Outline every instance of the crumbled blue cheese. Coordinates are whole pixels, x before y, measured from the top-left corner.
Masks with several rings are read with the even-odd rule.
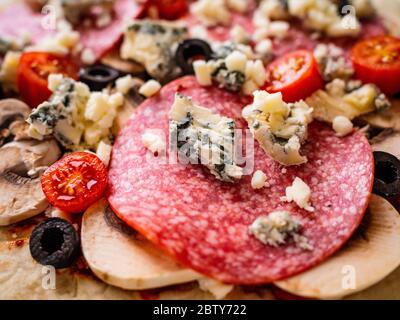
[[[123,59],[131,59],[143,65],[150,76],[158,81],[163,82],[172,79],[180,73],[174,58],[175,52],[179,42],[188,36],[187,28],[178,22],[173,22],[150,20],[138,20],[128,25],[125,31],[124,38],[120,53]]]
[[[17,68],[19,64],[21,53],[13,51],[8,51],[5,56],[2,65],[1,63],[0,76],[0,80],[2,87],[6,90],[17,91]]]
[[[69,78],[58,75],[49,75],[49,88],[53,93],[49,100],[44,102],[34,109],[28,118],[29,128],[29,135],[33,138],[41,140],[49,136],[54,136],[66,149],[75,150],[87,148],[95,150],[100,141],[110,142],[112,124],[117,113],[117,108],[123,104],[123,98],[122,94],[118,93],[110,95],[104,92],[95,92],[91,93],[87,85]]]
[[[255,138],[267,154],[277,161],[284,165],[296,165],[307,162],[307,158],[300,154],[300,149],[307,137],[307,129],[308,125],[312,120],[312,109],[303,101],[288,104],[283,101],[281,93],[270,94],[265,91],[257,91],[253,93],[254,99],[253,103],[243,109],[242,114],[248,123],[248,125]]]
[[[258,170],[254,172],[254,173],[251,180],[251,185],[253,189],[260,189],[266,186],[268,186],[267,177],[266,175],[263,171],[259,170]]]
[[[314,56],[319,66],[322,75],[325,81],[331,81],[335,79],[342,79],[346,80],[353,76],[354,72],[352,65],[348,63],[344,52],[341,48],[333,44],[319,44],[314,51]]]
[[[212,80],[222,88],[235,92],[242,92],[243,94],[250,95],[256,90],[263,86],[266,80],[266,74],[264,66],[261,60],[254,59],[254,54],[250,48],[244,45],[237,45],[230,43],[224,43],[215,47],[213,57],[207,63],[195,61],[194,66],[195,74],[199,84],[206,86],[211,84]]]
[[[191,5],[190,9],[192,14],[204,25],[208,27],[211,27],[219,25],[228,25],[230,21],[230,13],[225,0],[200,0]]]
[[[302,228],[302,224],[287,211],[275,211],[266,216],[260,216],[250,225],[249,232],[258,240],[264,244],[276,247],[286,244],[288,239],[290,238],[301,248],[305,250],[312,250],[313,246],[307,241],[306,237],[299,234],[300,229]]]
[[[170,115],[170,148],[178,152],[179,161],[184,163],[199,164],[205,165],[217,179],[227,182],[235,182],[242,178],[243,173],[243,169],[235,164],[235,123],[233,119],[214,114],[208,109],[194,104],[190,98],[176,94],[174,103],[171,108]]]
[[[308,211],[313,212],[314,210],[310,203],[311,195],[311,190],[307,184],[301,179],[297,177],[296,177],[293,182],[291,186],[287,187],[285,192],[286,196],[281,198],[283,199],[281,200],[289,202],[294,201],[299,207]]]
[[[27,51],[33,51],[48,52],[61,55],[66,55],[74,52],[78,46],[80,38],[79,32],[66,29],[68,30],[60,30],[54,35],[48,36],[43,38],[40,42],[33,46],[27,48]]]
[[[144,146],[154,154],[158,153],[158,154],[162,153],[165,149],[165,142],[163,138],[159,134],[152,132],[144,132],[142,136],[142,142]]]
[[[347,135],[353,131],[353,125],[351,121],[347,118],[343,116],[336,116],[333,120],[332,124],[332,128],[333,128],[337,135],[342,137]]]

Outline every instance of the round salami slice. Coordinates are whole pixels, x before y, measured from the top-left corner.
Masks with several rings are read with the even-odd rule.
[[[359,224],[367,207],[373,182],[373,159],[370,145],[364,136],[357,132],[341,139],[326,125],[316,122],[310,125],[309,142],[303,147],[309,161],[304,165],[284,168],[268,157],[256,141],[254,148],[254,170],[263,170],[271,187],[255,190],[251,186],[251,175],[244,176],[237,184],[220,182],[201,165],[172,164],[161,156],[155,157],[144,146],[141,137],[146,130],[160,130],[168,140],[168,114],[176,92],[192,97],[195,103],[209,108],[214,112],[235,119],[237,128],[246,128],[246,124],[241,117],[241,108],[250,102],[246,99],[214,87],[200,87],[194,77],[184,77],[165,86],[158,95],[144,102],[120,133],[114,145],[109,175],[110,182],[108,199],[112,207],[122,219],[185,265],[199,272],[228,283],[247,284],[261,284],[284,278],[308,269],[322,261],[339,249],[348,239]],[[267,215],[276,210],[287,210],[302,223],[301,234],[307,238],[313,249],[303,250],[290,241],[279,247],[264,245],[249,234],[249,227],[257,217]],[[312,191],[312,202],[315,212],[304,211],[292,203],[282,201],[281,197],[285,195],[285,188],[291,185],[296,176],[308,184]]]
[[[97,59],[103,56],[117,44],[123,34],[125,23],[128,21],[138,17],[144,12],[146,0],[141,3],[130,0],[116,0],[114,7],[114,16],[110,24],[102,28],[80,26],[76,29],[81,33],[81,42],[83,47],[91,50]]]

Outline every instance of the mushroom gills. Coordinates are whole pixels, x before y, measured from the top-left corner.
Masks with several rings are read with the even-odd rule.
[[[83,254],[89,266],[96,276],[107,283],[124,289],[137,290],[156,288],[193,281],[203,277],[194,271],[181,266],[155,246],[120,220],[110,209],[106,200],[102,199],[93,205],[85,212],[82,222],[81,238]]]
[[[284,290],[299,296],[323,299],[332,299],[341,298],[361,291],[379,282],[400,266],[400,215],[388,201],[378,195],[372,195],[369,208],[363,221],[353,237],[341,250],[321,264],[307,271],[293,277],[276,282],[275,285]],[[343,285],[345,279],[347,285]],[[344,275],[349,275],[348,279]],[[355,277],[351,278],[352,273]]]
[[[22,142],[12,142],[7,144],[0,148],[0,186],[1,191],[0,196],[0,226],[6,226],[24,220],[41,213],[47,208],[48,203],[42,191],[40,180],[41,171],[46,167],[54,163],[60,156],[61,152],[56,142],[52,140],[41,142],[31,140]]]

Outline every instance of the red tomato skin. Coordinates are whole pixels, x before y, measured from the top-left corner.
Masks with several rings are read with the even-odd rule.
[[[150,0],[150,4],[149,7],[153,6],[156,7],[160,18],[163,19],[170,20],[174,20],[178,19],[187,13],[189,8],[187,0]]]
[[[390,36],[379,36],[377,37],[369,38],[359,42],[352,48],[351,54],[351,58],[355,71],[356,77],[364,83],[375,83],[382,91],[382,92],[388,95],[393,95],[400,92],[400,39]],[[373,49],[368,49],[368,45],[371,45],[377,42],[384,42],[389,50],[393,50],[393,52],[397,52],[397,59],[391,63],[386,64],[378,64],[377,60],[379,60],[379,53],[385,50],[380,49],[376,54],[370,51]],[[369,54],[366,54],[365,50],[369,50]]]
[[[285,55],[271,63],[267,68],[268,77],[269,79],[273,70],[286,61],[293,57],[301,57],[305,59],[306,66],[305,70],[301,69],[301,74],[299,74],[289,83],[284,83],[278,87],[271,83],[267,83],[267,85],[263,88],[270,93],[282,92],[284,102],[295,102],[308,97],[318,90],[323,88],[324,83],[321,75],[319,71],[318,65],[311,51],[303,50],[298,50]]]
[[[107,169],[103,162],[94,154],[87,152],[74,152],[65,156],[48,168],[43,174],[41,178],[42,189],[49,203],[60,210],[70,213],[80,213],[86,210],[92,204],[101,198],[106,190],[108,177]],[[64,187],[64,182],[71,182],[65,186],[71,186],[77,181],[83,183],[74,188],[75,192],[72,196],[66,193]],[[72,180],[78,175],[84,179]]]
[[[46,64],[51,71],[46,69],[46,75],[49,73],[61,73],[72,78],[77,79],[78,73],[78,68],[70,58],[42,52],[27,52],[22,54],[17,70],[17,86],[20,95],[25,102],[33,108],[37,107],[41,103],[49,99],[52,93],[48,88],[48,84],[47,77],[43,77],[33,70],[32,65],[36,65],[46,68]],[[56,65],[51,65],[52,62],[56,62]]]

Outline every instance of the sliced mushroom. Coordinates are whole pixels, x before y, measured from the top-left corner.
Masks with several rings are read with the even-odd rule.
[[[392,100],[392,105],[389,109],[378,112],[365,115],[360,118],[365,121],[365,122],[374,126],[382,128],[390,128],[397,131],[400,131],[400,101],[396,100]]]
[[[60,156],[60,150],[55,140],[51,140],[40,142],[31,140],[22,142],[12,142],[5,145],[0,149],[0,191],[0,226],[8,225],[29,218],[42,212],[47,208],[48,203],[42,191],[40,180],[40,176],[44,168],[55,162]]]
[[[189,282],[198,279],[202,276],[190,269],[186,269],[179,265],[172,259],[151,243],[121,221],[109,207],[107,201],[104,199],[93,205],[85,212],[82,222],[81,238],[83,254],[93,272],[102,280],[107,283],[121,288],[137,290],[164,287],[170,285]]]
[[[15,99],[4,99],[0,101],[0,146],[10,141],[17,135],[21,138],[26,130],[25,121],[31,112],[31,108],[23,102],[19,100]]]
[[[324,299],[340,298],[363,290],[377,283],[386,277],[400,265],[400,215],[388,201],[381,197],[373,195],[370,204],[369,209],[359,229],[346,246],[333,256],[318,266],[298,275],[275,283],[281,289],[300,296]]]
[[[136,62],[129,60],[124,60],[120,57],[119,50],[120,49],[114,49],[109,53],[101,59],[101,63],[124,73],[134,74],[135,75],[144,74],[145,72],[145,68],[140,64]]]

